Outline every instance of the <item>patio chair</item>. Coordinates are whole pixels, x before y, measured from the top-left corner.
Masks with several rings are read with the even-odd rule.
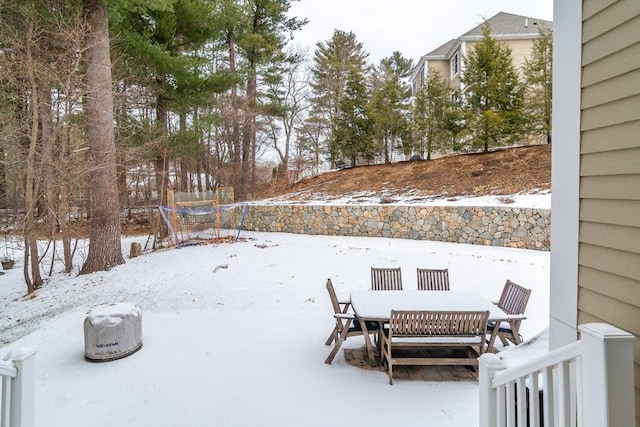
[[[504,287],[500,298],[496,305],[507,314],[524,314],[531,292],[531,290],[507,280]],[[508,346],[510,341],[517,345],[522,342],[522,336],[518,333],[522,319],[515,319],[509,321],[507,326],[498,325],[498,330],[492,337],[489,343],[489,348],[493,348],[494,342],[497,335],[504,346]],[[496,326],[495,322],[489,322],[487,329],[491,334]]]
[[[371,267],[371,290],[402,290],[402,285],[401,268],[379,268]]]
[[[326,285],[330,298],[334,312],[335,325],[333,338],[334,346],[324,363],[331,364],[339,350],[343,342],[349,337],[361,335],[363,336],[364,332],[360,322],[353,313],[346,312],[348,306],[341,306],[336,295],[335,290],[329,278]],[[366,324],[368,333],[378,333],[380,325],[376,322],[367,322]]]
[[[448,269],[425,269],[417,268],[417,282],[418,290],[441,291],[446,291],[450,290],[449,283]]]
[[[328,279],[327,288],[329,287],[329,284],[331,284],[331,290],[329,290],[330,298],[332,294],[336,297],[337,304],[338,302],[340,313],[347,313],[351,306],[349,297],[338,297],[334,290],[330,279]],[[330,335],[325,342],[325,345],[331,345],[339,334],[338,329],[337,323],[333,329]]]

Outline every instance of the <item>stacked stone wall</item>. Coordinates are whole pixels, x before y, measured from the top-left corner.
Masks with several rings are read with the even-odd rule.
[[[495,207],[387,205],[249,205],[244,225],[244,230],[321,235],[381,237],[450,242],[542,250],[550,250],[550,209]]]

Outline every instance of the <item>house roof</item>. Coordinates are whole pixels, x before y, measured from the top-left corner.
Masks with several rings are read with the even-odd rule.
[[[443,57],[443,58],[447,57],[449,52],[452,48],[453,46],[457,44],[458,41],[455,39],[451,39],[451,40],[430,52],[425,55],[426,56],[432,59],[435,59],[435,57]]]
[[[536,38],[539,34],[538,27],[545,26],[552,27],[552,22],[536,18],[501,12],[491,18],[475,27],[458,38],[461,40],[466,40],[480,38],[483,36],[483,27],[485,23],[489,25],[491,29],[492,36],[496,37],[503,36],[519,36],[523,38]]]
[[[410,78],[411,82],[415,79],[419,71],[424,65],[425,61],[434,60],[449,60],[463,41],[480,40],[483,36],[482,30],[485,23],[490,26],[492,37],[499,39],[534,39],[539,37],[539,28],[545,26],[552,29],[553,22],[531,17],[503,12],[502,11],[455,39],[452,39],[428,53],[422,56],[414,67]]]

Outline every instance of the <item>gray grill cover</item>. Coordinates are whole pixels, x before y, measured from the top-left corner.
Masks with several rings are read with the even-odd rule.
[[[85,357],[88,361],[108,361],[123,358],[139,350],[142,346],[141,329],[142,315],[140,307],[133,303],[124,302],[98,306],[90,311],[84,321]]]

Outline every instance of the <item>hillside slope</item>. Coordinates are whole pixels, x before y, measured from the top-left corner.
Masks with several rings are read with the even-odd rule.
[[[539,145],[504,149],[488,153],[457,155],[434,160],[406,161],[390,164],[357,167],[330,172],[289,185],[284,179],[273,182],[260,193],[257,198],[262,199],[278,197],[279,200],[306,201],[322,197],[334,197],[377,194],[389,202],[393,202],[394,198],[401,197],[406,200],[407,196],[417,198],[498,195],[511,195],[521,193],[533,193],[551,190],[551,145]]]

